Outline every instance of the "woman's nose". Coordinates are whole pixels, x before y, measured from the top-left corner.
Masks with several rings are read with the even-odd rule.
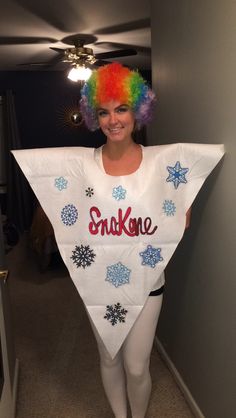
[[[109,122],[113,124],[117,122],[117,114],[115,112],[111,112],[110,115],[110,117]]]

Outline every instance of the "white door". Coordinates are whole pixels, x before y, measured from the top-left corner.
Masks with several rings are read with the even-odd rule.
[[[17,387],[18,369],[18,361],[15,360],[14,348],[12,338],[12,332],[9,314],[9,301],[7,283],[7,279],[8,273],[6,269],[5,253],[3,241],[2,221],[1,212],[1,207],[0,210],[0,357],[0,418],[15,418],[16,391]]]

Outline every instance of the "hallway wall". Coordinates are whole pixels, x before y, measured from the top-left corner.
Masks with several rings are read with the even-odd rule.
[[[167,269],[167,284],[164,305],[158,329],[158,336],[168,355],[181,375],[183,379],[206,418],[234,418],[236,413],[235,381],[236,371],[236,335],[235,330],[236,308],[235,298],[236,290],[236,265],[235,261],[236,235],[235,211],[236,205],[236,119],[235,115],[236,103],[236,2],[232,0],[221,1],[209,0],[187,0],[171,1],[151,0],[153,62],[152,67],[153,87],[158,97],[155,119],[149,132],[150,142],[154,144],[177,142],[224,143],[226,147],[226,155],[208,179],[193,206],[191,225]]]

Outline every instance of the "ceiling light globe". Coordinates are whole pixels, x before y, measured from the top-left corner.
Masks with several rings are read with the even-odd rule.
[[[91,69],[87,68],[84,66],[79,66],[79,65],[77,66],[72,68],[69,72],[67,77],[72,81],[76,82],[79,81],[87,81],[91,75],[92,73]]]

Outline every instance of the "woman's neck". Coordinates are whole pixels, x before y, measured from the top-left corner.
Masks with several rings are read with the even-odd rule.
[[[104,145],[103,150],[103,155],[104,155],[111,160],[118,160],[133,153],[139,147],[138,143],[137,145],[132,139],[128,142],[108,142]]]
[[[141,146],[137,144],[132,141],[132,142],[128,144],[114,143],[109,143],[105,144],[102,151],[102,155],[103,165],[104,169],[107,174],[116,176],[119,175],[128,175],[134,173],[139,167],[142,161],[142,150]]]

